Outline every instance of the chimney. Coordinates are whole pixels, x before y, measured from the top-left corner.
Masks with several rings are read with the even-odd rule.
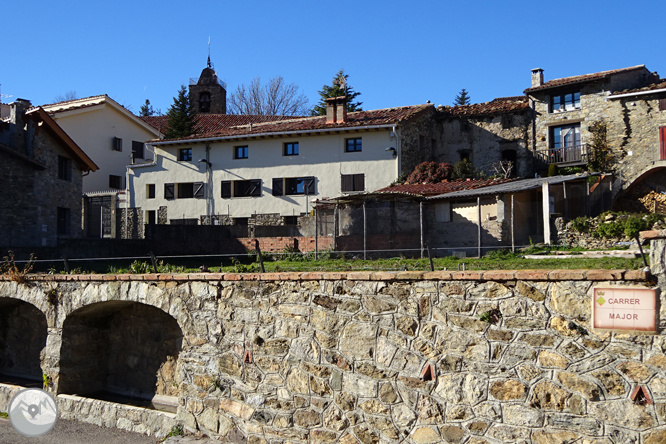
[[[31,107],[31,102],[28,100],[18,98],[16,101],[9,104],[10,110],[10,123],[17,124],[22,126],[23,116],[26,110]]]
[[[329,124],[338,123],[342,123],[346,122],[347,118],[346,96],[337,96],[339,97],[327,98],[326,101],[326,123]]]
[[[544,81],[543,73],[543,69],[540,68],[536,68],[531,70],[532,76],[531,74],[532,87],[535,87],[543,85]]]

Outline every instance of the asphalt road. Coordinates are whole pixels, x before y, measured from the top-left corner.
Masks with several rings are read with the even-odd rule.
[[[159,442],[157,438],[129,432],[120,429],[100,427],[95,425],[81,422],[59,419],[52,430],[44,436],[29,438],[16,432],[8,419],[0,418],[0,444],[114,444],[155,444]]]

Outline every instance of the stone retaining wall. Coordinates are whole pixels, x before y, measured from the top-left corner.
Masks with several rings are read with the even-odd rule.
[[[59,330],[70,313],[89,304],[120,300],[130,300],[158,307],[176,318],[185,338],[176,366],[179,406],[176,418],[188,428],[237,443],[267,444],[310,442],[371,443],[500,443],[657,443],[666,439],[666,335],[636,335],[596,332],[590,328],[591,294],[593,286],[652,286],[650,275],[640,271],[602,270],[459,271],[455,272],[378,272],[238,274],[45,276],[31,279],[30,286],[0,280],[0,297],[14,297],[30,302],[46,313],[50,331],[41,367],[53,382],[52,390],[58,391]],[[52,289],[64,291],[58,310],[41,299]],[[651,400],[646,404],[633,403],[629,395],[640,385]],[[146,428],[145,432],[161,436],[163,428]],[[479,319],[490,318],[494,325]]]

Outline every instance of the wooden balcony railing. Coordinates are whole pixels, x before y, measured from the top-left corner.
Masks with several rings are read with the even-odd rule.
[[[576,145],[535,151],[535,157],[538,163],[545,164],[556,164],[559,166],[577,165],[586,164],[588,159],[587,145],[585,144]]]

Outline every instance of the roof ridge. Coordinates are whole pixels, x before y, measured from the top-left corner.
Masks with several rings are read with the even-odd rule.
[[[98,95],[75,99],[52,103],[39,105],[43,108],[48,107],[50,107],[58,105],[73,104],[75,102],[79,102],[88,100],[92,99],[103,98],[111,98],[106,94],[101,94],[103,95]]]
[[[596,72],[591,73],[568,76],[560,78],[551,79],[544,83],[544,85],[549,82],[553,82],[570,78],[582,77],[594,75],[605,75],[611,73],[616,73],[631,70],[642,68],[646,68],[644,64],[640,65],[637,65],[629,67],[615,69],[607,70]]]

